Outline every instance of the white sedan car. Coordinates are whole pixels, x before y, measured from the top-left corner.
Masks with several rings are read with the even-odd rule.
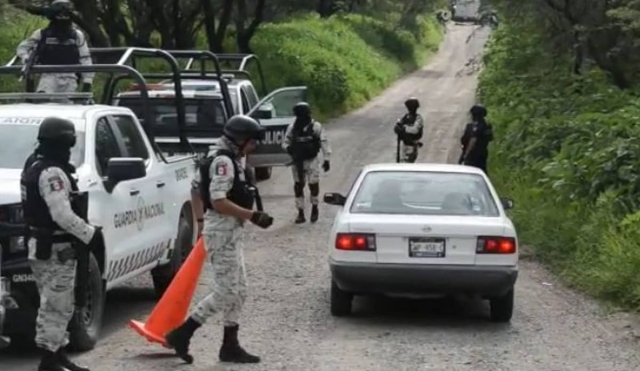
[[[329,242],[329,264],[332,276],[331,291],[331,313],[337,317],[350,314],[354,295],[378,294],[400,296],[466,294],[490,300],[491,319],[498,322],[509,322],[512,316],[514,301],[514,288],[518,273],[519,250],[516,230],[504,210],[514,207],[511,200],[499,197],[487,176],[479,169],[461,165],[413,163],[369,165],[364,167],[346,196],[336,193],[324,194],[324,202],[342,207],[334,219]]]

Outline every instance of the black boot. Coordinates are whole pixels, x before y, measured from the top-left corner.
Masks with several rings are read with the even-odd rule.
[[[57,353],[57,355],[59,362],[62,366],[70,371],[91,371],[87,368],[81,367],[73,363],[67,356],[63,348],[60,348]]]
[[[38,368],[38,371],[66,371],[60,362],[58,357],[58,353],[52,352],[48,350],[42,349],[42,356],[41,361]]]
[[[314,223],[318,220],[319,213],[318,209],[318,205],[312,205],[312,207],[310,219],[311,222]]]
[[[189,364],[193,363],[193,358],[189,353],[190,340],[194,333],[201,325],[200,323],[189,317],[182,325],[168,333],[165,337],[168,345],[175,350],[177,355]]]
[[[260,357],[248,353],[240,346],[237,335],[238,335],[239,325],[233,326],[224,326],[224,335],[223,342],[219,354],[219,358],[221,362],[244,363],[260,363]]]
[[[298,215],[296,219],[295,218],[295,223],[297,224],[301,224],[305,222],[306,220],[304,214],[304,210],[302,209],[298,209]]]

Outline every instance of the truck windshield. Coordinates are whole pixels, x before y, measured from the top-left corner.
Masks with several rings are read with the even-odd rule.
[[[7,124],[6,122],[13,119],[0,117],[0,148],[2,148],[2,154],[0,157],[0,168],[5,169],[22,169],[26,160],[33,152],[37,146],[37,138],[39,125],[27,124]],[[84,132],[76,131],[76,145],[72,148],[71,155],[71,163],[77,167],[83,163],[84,159]]]
[[[185,98],[186,125],[190,136],[208,136],[221,134],[225,121],[225,112],[222,104],[222,100],[218,99],[194,98]],[[178,137],[177,111],[174,98],[150,98],[151,114],[155,115],[155,122],[154,133],[156,137]],[[117,105],[131,109],[143,125],[145,124],[144,119],[143,101],[138,97],[119,97]]]

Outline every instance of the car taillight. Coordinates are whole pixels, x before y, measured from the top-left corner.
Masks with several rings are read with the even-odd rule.
[[[478,238],[476,252],[484,254],[511,254],[515,253],[517,248],[517,244],[515,238],[509,237],[489,237],[486,236]]]
[[[335,247],[337,250],[358,251],[376,251],[375,234],[343,233],[338,233],[336,237],[335,243]]]

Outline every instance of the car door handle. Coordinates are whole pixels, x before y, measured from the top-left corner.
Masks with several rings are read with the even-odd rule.
[[[157,182],[156,186],[158,187],[156,188],[161,188],[165,186],[167,184],[164,182]]]
[[[139,194],[140,192],[140,190],[131,190],[130,193],[131,196],[134,196]]]

